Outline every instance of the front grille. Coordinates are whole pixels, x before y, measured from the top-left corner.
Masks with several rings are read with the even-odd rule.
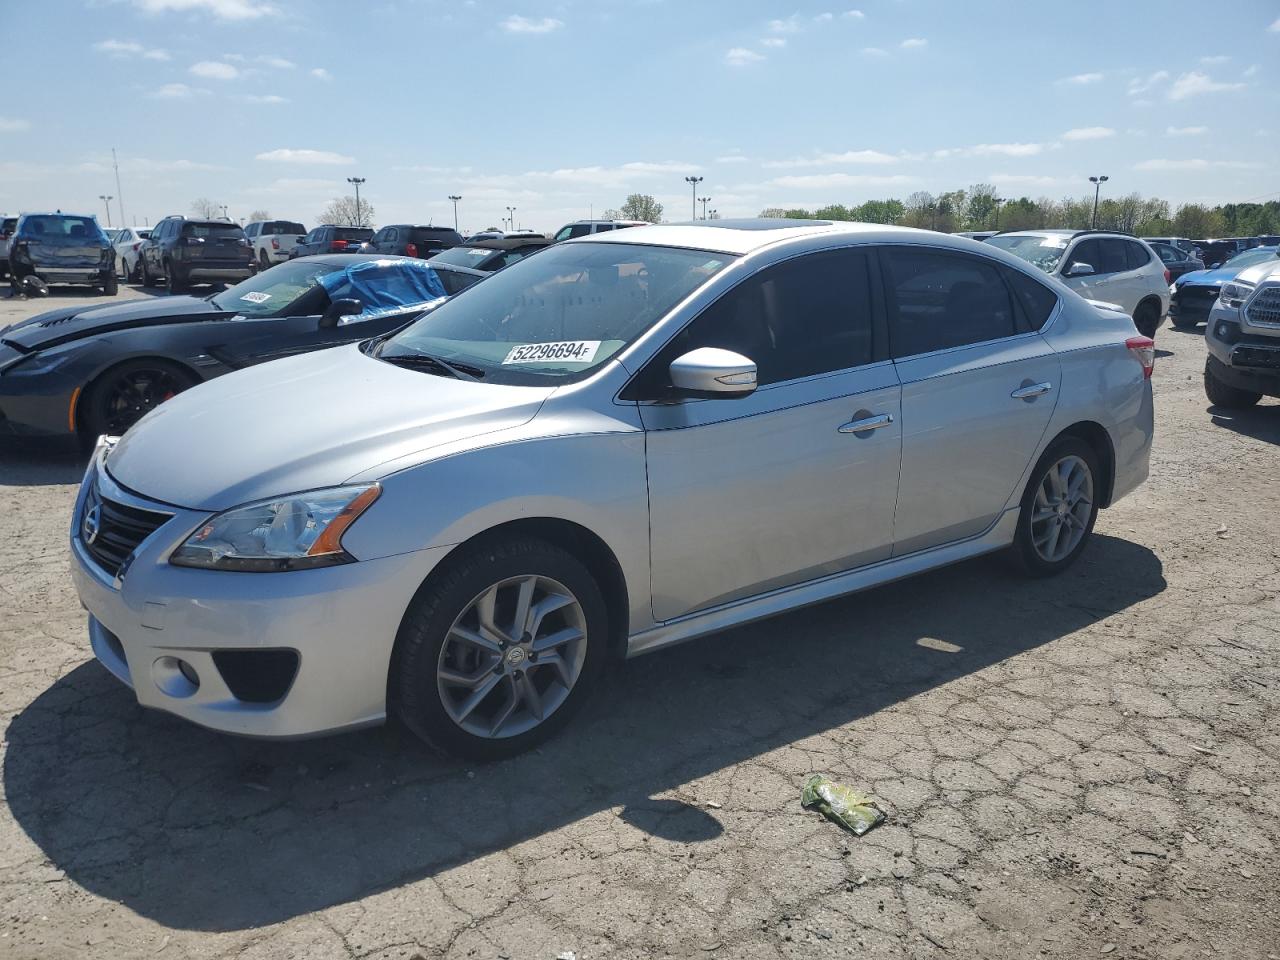
[[[1261,288],[1252,299],[1246,311],[1246,318],[1251,325],[1257,326],[1276,327],[1280,328],[1280,285],[1268,285]]]
[[[1273,370],[1280,370],[1280,348],[1246,346],[1236,346],[1231,355],[1232,366],[1257,368]]]
[[[80,523],[79,536],[86,550],[95,563],[111,577],[117,576],[135,549],[152,533],[169,519],[171,515],[136,508],[101,497],[95,482],[86,501]]]

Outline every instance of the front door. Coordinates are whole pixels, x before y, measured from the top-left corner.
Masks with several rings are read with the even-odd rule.
[[[998,264],[969,254],[906,245],[881,248],[891,348],[902,387],[902,464],[894,530],[894,556],[981,534],[999,518],[1041,441],[1059,394],[1060,365],[1056,354],[1016,308]]]
[[[880,326],[872,318],[868,255],[854,249],[806,255],[766,269],[748,278],[707,309],[656,356],[634,383],[647,435],[653,612],[659,622],[883,559],[890,554],[900,446],[899,389]],[[745,355],[757,363],[759,388],[746,398],[692,399],[672,396],[668,368],[676,356],[702,346],[723,347]]]

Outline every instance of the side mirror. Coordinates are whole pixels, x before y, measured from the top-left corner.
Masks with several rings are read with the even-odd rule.
[[[757,385],[757,368],[754,361],[738,353],[721,348],[701,347],[683,354],[670,364],[669,371],[673,386],[684,394],[697,397],[726,398],[746,396],[754,391]]]
[[[1076,262],[1070,266],[1067,272],[1067,276],[1072,277],[1078,276],[1093,275],[1096,271],[1092,265],[1084,262]]]
[[[345,316],[355,315],[363,312],[364,306],[360,299],[348,298],[342,298],[332,302],[322,315],[318,325],[320,329],[328,329],[337,327],[341,318]]]

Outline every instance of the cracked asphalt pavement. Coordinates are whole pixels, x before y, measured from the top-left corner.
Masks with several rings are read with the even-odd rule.
[[[235,740],[144,709],[89,656],[83,615],[69,583],[65,530],[82,464],[75,451],[27,443],[0,447],[0,958],[557,958],[807,958],[1263,958],[1280,956],[1280,656],[1280,404],[1233,415],[1209,409],[1202,391],[1203,337],[1164,329],[1158,334],[1157,433],[1149,484],[1101,516],[1093,543],[1069,574],[1045,582],[1017,579],[995,558],[981,559],[626,663],[563,735],[538,751],[508,762],[473,766],[438,759],[397,726],[306,743]],[[858,839],[798,806],[802,782],[814,771],[876,794],[890,813],[885,825]],[[57,302],[0,301],[0,325]]]

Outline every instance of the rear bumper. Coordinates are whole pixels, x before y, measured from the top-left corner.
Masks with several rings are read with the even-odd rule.
[[[181,275],[190,280],[217,280],[222,281],[229,280],[238,281],[246,279],[253,275],[253,264],[223,265],[208,265],[196,263],[189,266],[182,266],[177,268]]]

